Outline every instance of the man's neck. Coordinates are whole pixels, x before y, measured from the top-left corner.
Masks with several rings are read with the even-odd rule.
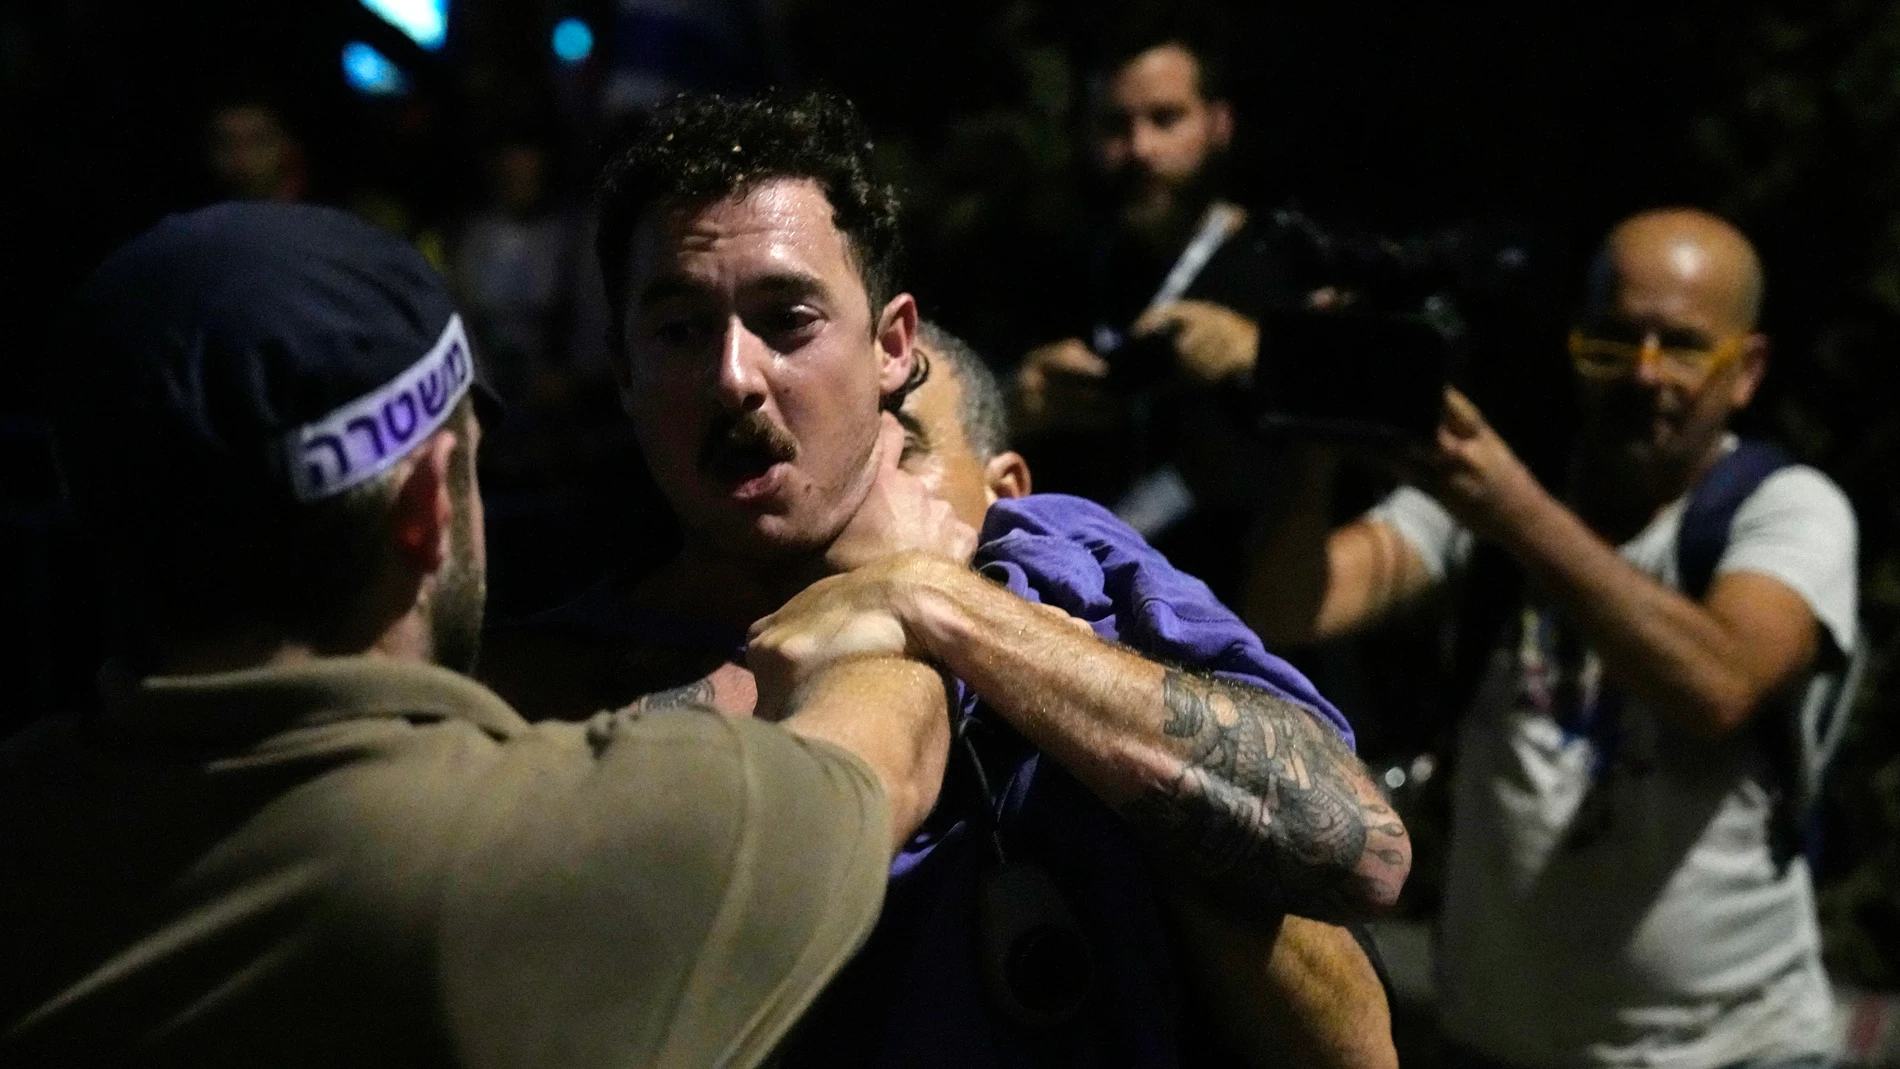
[[[773,612],[803,588],[824,574],[818,565],[805,566],[794,562],[779,562],[767,567],[751,567],[720,552],[690,543],[667,564],[628,587],[627,598],[635,606],[742,631],[758,619]]]
[[[362,656],[432,663],[432,642],[426,621],[416,611],[401,617],[368,642],[351,641],[325,646],[275,633],[272,629],[257,627],[240,629],[221,635],[169,640],[148,646],[146,654],[136,659],[160,675],[201,675],[305,664],[323,657]]]
[[[1210,196],[1189,196],[1175,201],[1164,215],[1155,219],[1137,220],[1124,214],[1117,221],[1122,238],[1145,255],[1161,261],[1172,262],[1191,241],[1207,211],[1219,200]]]
[[[1636,465],[1618,462],[1603,454],[1581,453],[1571,476],[1570,504],[1592,529],[1616,546],[1639,534],[1663,509],[1692,490],[1727,449],[1727,432],[1717,436],[1691,463],[1668,465]]]
[[[291,642],[259,642],[238,639],[203,641],[165,650],[147,659],[157,675],[168,676],[207,675],[261,668],[282,667],[306,663],[317,659],[317,653],[306,644]]]

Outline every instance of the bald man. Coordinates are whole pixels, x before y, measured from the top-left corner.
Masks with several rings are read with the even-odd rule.
[[[1345,635],[1394,612],[1462,571],[1500,611],[1464,616],[1490,656],[1474,658],[1472,699],[1459,725],[1450,854],[1439,942],[1440,1019],[1466,1065],[1661,1066],[1678,1069],[1825,1063],[1833,1044],[1807,867],[1777,834],[1774,726],[1813,675],[1837,665],[1856,639],[1856,525],[1849,503],[1827,477],[1727,432],[1730,419],[1750,401],[1765,372],[1770,345],[1756,327],[1763,282],[1757,255],[1736,228],[1702,211],[1645,211],[1614,228],[1596,260],[1570,346],[1583,392],[1583,426],[1567,486],[1543,488],[1465,397],[1450,391],[1437,439],[1405,486],[1361,519],[1328,533],[1332,456],[1317,447],[1302,457],[1294,503],[1261,533],[1247,588],[1248,618],[1275,647]]]

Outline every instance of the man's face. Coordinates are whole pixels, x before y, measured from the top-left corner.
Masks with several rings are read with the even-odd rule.
[[[619,358],[630,412],[651,471],[691,538],[750,561],[776,561],[824,550],[854,515],[872,486],[881,398],[901,386],[909,372],[915,304],[902,295],[881,311],[869,308],[863,283],[821,188],[811,181],[779,178],[711,203],[661,203],[642,218],[632,238],[625,347]]]
[[[988,507],[1001,497],[1017,498],[1030,492],[1028,465],[1014,451],[984,458],[971,444],[961,415],[963,387],[949,361],[925,352],[932,361],[932,374],[906,398],[899,415],[907,434],[901,467],[919,478],[931,493],[948,503],[959,520],[980,532]]]
[[[1212,155],[1228,146],[1232,133],[1232,112],[1224,101],[1210,101],[1201,94],[1199,63],[1183,46],[1168,44],[1145,51],[1114,73],[1098,114],[1096,153],[1099,166],[1117,185],[1125,221],[1137,226],[1156,226],[1182,210],[1178,202],[1200,176]]]
[[[960,521],[980,531],[989,505],[996,499],[985,481],[985,458],[979,457],[969,442],[960,417],[962,385],[949,370],[948,361],[938,359],[925,383],[907,397],[900,414],[908,432],[901,467],[918,477],[932,494],[948,503]]]
[[[494,183],[499,203],[511,216],[521,219],[530,218],[540,208],[546,188],[546,160],[540,149],[529,145],[510,145],[498,152],[493,160]]]
[[[461,473],[450,478],[457,499],[451,525],[449,559],[439,573],[430,612],[430,626],[435,662],[463,674],[472,674],[477,663],[485,610],[485,517],[477,480],[475,460],[480,434],[477,420],[468,419],[469,440],[465,456],[460,448],[450,462],[462,466]]]
[[[1686,374],[1659,361],[1647,361],[1626,377],[1585,382],[1584,426],[1587,443],[1638,469],[1672,472],[1692,470],[1720,441],[1733,414],[1749,401],[1762,373],[1765,342],[1732,315],[1733,300],[1721,290],[1721,272],[1705,251],[1688,242],[1607,249],[1598,265],[1590,300],[1580,327],[1586,334],[1667,348],[1709,351],[1725,344],[1741,346],[1741,356],[1703,375]]]
[[[242,199],[268,200],[278,198],[287,182],[292,146],[289,136],[269,109],[256,106],[234,106],[218,111],[211,119],[210,130],[209,163],[216,180],[227,195]]]

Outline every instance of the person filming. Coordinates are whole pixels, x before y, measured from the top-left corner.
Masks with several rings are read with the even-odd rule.
[[[1729,432],[1730,421],[1753,397],[1768,366],[1769,342],[1757,327],[1764,282],[1754,249],[1734,226],[1701,210],[1647,210],[1614,227],[1596,258],[1569,348],[1581,381],[1583,418],[1566,485],[1544,488],[1462,394],[1446,391],[1443,420],[1402,487],[1361,519],[1328,531],[1331,456],[1308,449],[1292,500],[1266,524],[1247,581],[1246,615],[1271,644],[1328,640],[1368,626],[1463,572],[1470,604],[1460,641],[1480,653],[1457,735],[1450,858],[1437,948],[1441,1020],[1464,1065],[1714,1067],[1825,1064],[1832,1048],[1830,991],[1821,965],[1809,870],[1784,833],[1786,785],[1775,773],[1788,745],[1778,733],[1814,675],[1839,669],[1856,645],[1856,518],[1841,491],[1821,473]]]

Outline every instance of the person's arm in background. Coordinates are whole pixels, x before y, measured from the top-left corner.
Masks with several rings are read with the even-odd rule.
[[[1130,328],[1130,335],[1137,338],[1165,335],[1176,355],[1176,369],[1183,381],[1191,386],[1210,387],[1242,380],[1251,373],[1257,360],[1260,330],[1256,320],[1218,303],[1183,298],[1145,311]]]
[[[1821,630],[1807,601],[1788,584],[1764,574],[1738,572],[1719,575],[1701,604],[1643,574],[1542,486],[1464,396],[1448,390],[1446,415],[1427,477],[1431,491],[1460,522],[1506,549],[1588,640],[1613,680],[1685,731],[1703,738],[1720,738],[1744,724],[1766,699],[1786,689],[1812,665],[1820,648]]]
[[[1325,446],[1307,446],[1293,449],[1283,476],[1287,487],[1271,514],[1260,520],[1251,538],[1242,594],[1242,616],[1269,645],[1300,646],[1336,638],[1372,624],[1428,590],[1435,581],[1421,556],[1392,526],[1366,516],[1335,529],[1330,519],[1337,454]]]
[[[1228,1048],[1251,1067],[1321,1066],[1333,1069],[1397,1069],[1390,1010],[1382,983],[1358,940],[1344,928],[1289,915],[1276,924],[1236,916],[1178,886],[1168,895],[1187,953],[1191,981],[1204,998]],[[1430,587],[1432,579],[1417,553],[1388,525],[1366,517],[1335,530],[1330,519],[1338,454],[1322,446],[1295,448],[1281,476],[1286,487],[1278,511],[1255,529],[1243,591],[1246,622],[1271,646],[1296,646],[1339,637],[1373,622]]]
[[[788,611],[858,615],[873,606],[888,611],[900,633],[856,636],[864,649],[911,650],[939,662],[982,695],[991,707],[1129,821],[1135,830],[1212,892],[1263,916],[1278,912],[1342,920],[1376,915],[1394,904],[1410,864],[1410,839],[1362,765],[1335,732],[1304,707],[1266,691],[1165,667],[1089,636],[966,569],[943,559],[910,553],[815,585],[787,604]],[[782,643],[775,614],[754,626],[754,645]]]
[[[1107,404],[1106,381],[1109,371],[1108,363],[1079,338],[1068,338],[1042,345],[1026,353],[1014,377],[1010,422],[1018,435],[1026,437],[1084,429],[1098,429],[1113,422],[1115,406]]]
[[[1225,1048],[1253,1069],[1299,1066],[1311,1069],[1396,1069],[1397,1057],[1391,1034],[1391,1013],[1380,979],[1356,937],[1342,927],[1292,916],[1266,921],[1238,916],[1179,884],[1165,894],[1184,948],[1188,987],[1205,1005],[1204,1019],[1216,1029]]]

